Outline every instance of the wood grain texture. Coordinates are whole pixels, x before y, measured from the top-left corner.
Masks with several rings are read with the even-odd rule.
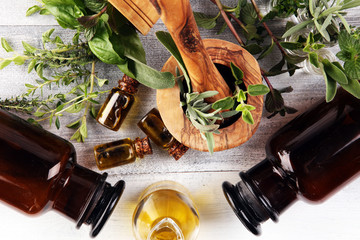
[[[193,92],[203,92],[216,89],[219,93],[215,96],[207,99],[207,101],[212,102],[230,95],[232,94],[226,83],[216,68],[207,52],[203,43],[193,15],[189,0],[167,1],[169,0],[158,0],[154,1],[154,4],[159,9],[161,18],[175,42],[180,52],[190,77]]]
[[[202,151],[208,151],[207,143],[201,136],[200,132],[191,123],[184,114],[183,110],[180,106],[180,96],[177,84],[174,88],[157,90],[157,104],[164,123],[172,135],[179,141],[190,148]],[[246,86],[256,84],[262,84],[262,79],[259,66],[255,58],[243,48],[235,44],[226,41],[215,39],[206,39],[204,42],[205,48],[211,59],[215,63],[221,64],[230,67],[231,62],[240,68],[244,73],[244,82]],[[254,120],[254,124],[250,125],[246,123],[240,118],[234,123],[227,127],[219,129],[220,134],[214,134],[215,146],[213,151],[220,151],[238,146],[247,141],[255,132],[260,122],[263,105],[263,96],[248,96],[247,102],[257,108],[252,113]],[[168,71],[175,74],[176,61],[172,56],[165,64],[162,71]],[[213,86],[216,88],[210,90],[217,90],[219,86]]]
[[[149,1],[139,0],[109,0],[109,2],[129,20],[143,35],[147,35],[150,30],[160,17],[158,13],[154,7]]]
[[[238,172],[247,170],[265,157],[264,145],[269,136],[282,126],[319,100],[325,97],[325,84],[322,76],[309,75],[298,69],[291,78],[287,73],[269,78],[273,86],[279,89],[292,85],[294,92],[283,95],[286,105],[296,108],[298,113],[283,117],[277,116],[268,120],[269,113],[264,111],[258,129],[250,140],[238,147],[220,152],[216,152],[212,155],[191,149],[178,161],[174,161],[166,152],[154,146],[154,153],[135,163],[108,170],[110,183],[114,183],[121,179],[126,180],[126,188],[114,213],[96,240],[134,240],[131,224],[132,215],[140,193],[149,185],[160,180],[175,180],[189,189],[200,212],[200,232],[197,240],[237,240],[241,239],[252,240],[337,240],[341,239],[358,240],[360,233],[360,222],[358,218],[360,214],[360,177],[321,205],[313,205],[300,201],[280,215],[279,223],[267,222],[263,225],[263,234],[256,238],[243,227],[226,202],[221,189],[221,182],[226,181],[235,182],[239,180]],[[20,239],[33,240],[90,240],[89,227],[85,225],[79,229],[75,229],[75,223],[53,211],[31,217],[21,213],[1,202],[0,207],[0,240],[16,240]],[[70,43],[73,35],[72,30],[60,28],[51,16],[37,15],[25,17],[26,9],[39,2],[33,0],[2,0],[0,7],[0,37],[5,37],[19,54],[23,51],[21,41],[25,41],[36,47],[41,47],[41,34],[51,28],[56,28],[54,33]],[[95,145],[129,137],[132,138],[145,136],[136,124],[146,113],[156,106],[156,91],[140,85],[134,106],[125,120],[119,132],[114,132],[99,125],[92,118],[88,119],[89,136],[84,143],[72,142],[76,149],[79,164],[101,173],[96,166],[92,150]],[[0,71],[0,98],[11,97],[26,91],[25,83],[35,84],[36,73],[27,74],[27,66],[11,65]],[[155,36],[155,31],[166,31],[163,21],[158,21],[146,36],[140,36],[146,52],[149,65],[160,70],[170,55],[157,40]],[[117,85],[117,80],[123,75],[117,67],[98,63],[96,67],[99,77],[109,79],[109,85],[103,87],[103,91]],[[213,16],[217,15],[217,8],[208,0],[190,0],[193,9]],[[212,30],[199,29],[202,38],[218,38],[229,41],[236,42],[228,29],[219,35],[215,34],[220,30],[220,25]],[[59,130],[42,122],[44,128],[66,139],[70,139],[74,130],[63,127]],[[268,69],[281,59],[279,52],[275,50],[272,54],[260,61],[261,66]],[[359,26],[360,18],[360,7],[350,11],[346,18],[351,25]],[[277,36],[281,36],[286,20],[270,21],[269,26]],[[71,114],[61,117],[62,126],[73,121],[77,117]],[[236,6],[237,0],[222,0],[223,5]],[[0,57],[12,56],[0,48]],[[102,98],[98,102],[102,102],[106,99]],[[30,116],[22,115],[25,119]],[[336,53],[337,49],[330,49]],[[49,88],[43,92],[50,92]],[[240,32],[241,28],[235,27]],[[52,91],[56,90],[55,85]]]

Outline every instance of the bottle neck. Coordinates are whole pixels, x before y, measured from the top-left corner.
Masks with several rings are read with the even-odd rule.
[[[106,173],[101,175],[79,165],[75,164],[74,165],[63,184],[62,188],[54,200],[53,208],[72,219],[77,223],[77,229],[84,223],[93,226],[90,235],[94,237],[98,234],[111,214],[121,196],[125,186],[124,181],[119,181],[112,187],[109,183],[105,181],[107,177]]]
[[[223,187],[224,193],[229,203],[240,220],[250,231],[258,236],[261,232],[260,224],[270,218],[274,221],[277,221],[279,215],[293,203],[297,200],[297,191],[290,179],[282,169],[281,169],[269,159],[265,159],[250,169],[246,172],[240,172],[241,181],[234,186],[228,182],[223,182]]]

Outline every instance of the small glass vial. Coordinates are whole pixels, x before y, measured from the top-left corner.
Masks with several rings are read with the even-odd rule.
[[[189,148],[176,140],[170,133],[164,124],[161,118],[159,111],[155,108],[154,108],[144,116],[138,123],[139,128],[157,145],[168,151],[169,155],[173,157],[176,160],[180,159],[186,152]]]
[[[137,206],[133,215],[133,231],[137,240],[195,240],[199,231],[199,214],[193,202],[187,189],[178,183],[171,181],[162,181],[150,185],[141,195]]]
[[[124,189],[125,181],[119,181],[113,186],[106,181],[107,174],[99,174],[77,164],[75,150],[71,143],[8,112],[0,109],[0,200],[28,214],[38,214],[53,209],[75,221],[78,229],[84,223],[92,226],[91,236],[95,237],[102,228],[114,209]]]
[[[95,158],[97,166],[100,170],[102,170],[114,167],[131,163],[135,162],[139,158],[144,158],[144,155],[152,154],[152,149],[148,137],[142,138],[144,139],[136,138],[134,141],[128,138],[116,141],[95,146],[94,149]]]
[[[118,81],[118,87],[112,88],[111,92],[102,106],[98,113],[96,120],[102,125],[109,129],[114,131],[118,131],[121,125],[122,124],[135,100],[134,95],[137,91],[139,83],[138,81],[126,75],[124,75],[122,79]]]
[[[269,219],[276,221],[281,213],[299,199],[303,199],[313,203],[318,203],[324,201],[351,180],[358,176],[360,172],[360,100],[356,98],[344,90],[339,88],[335,98],[329,103],[322,101],[278,130],[268,141],[266,147],[266,159],[244,172],[240,173],[241,181],[234,185],[227,182],[223,182],[223,190],[228,201],[235,213],[247,228],[255,234],[260,234],[260,224]]]

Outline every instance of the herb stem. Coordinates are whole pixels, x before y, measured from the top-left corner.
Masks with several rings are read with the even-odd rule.
[[[241,46],[245,46],[245,45],[238,34],[237,33],[229,18],[228,17],[226,12],[225,12],[221,3],[220,0],[214,0],[220,11],[222,16],[224,19],[230,30],[234,36]]]
[[[90,95],[93,91],[94,86],[95,72],[95,61],[93,61],[92,64],[90,79],[90,93],[89,91]],[[85,109],[83,117],[85,118],[89,109],[91,105],[91,102],[87,102],[86,109]]]
[[[280,44],[278,40],[274,35],[270,29],[265,22],[262,22],[262,24],[268,33],[269,35],[275,43],[278,48],[283,56],[287,56],[287,54],[283,47]],[[256,0],[251,0],[251,2],[255,10],[258,17],[259,21],[262,21],[263,17],[262,17],[259,9],[255,1]]]

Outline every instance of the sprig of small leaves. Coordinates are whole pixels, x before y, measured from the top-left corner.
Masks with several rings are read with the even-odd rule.
[[[329,1],[317,0],[308,0],[308,3],[303,13],[308,14],[308,19],[294,26],[284,33],[283,38],[285,38],[306,27],[313,28],[317,30],[328,43],[336,38],[340,31],[340,27],[337,20],[340,20],[347,31],[350,32],[350,28],[347,22],[344,17],[344,10],[355,7],[360,6],[360,1],[356,0],[344,0],[330,1],[333,3],[329,4]]]
[[[19,65],[28,63],[28,72],[36,71],[39,78],[35,83],[26,83],[27,91],[24,93],[11,99],[5,99],[0,102],[0,108],[25,112],[33,115],[36,119],[30,118],[29,121],[37,123],[48,120],[51,126],[53,123],[59,129],[61,124],[60,119],[64,114],[76,114],[83,111],[83,114],[74,122],[67,124],[67,127],[78,129],[71,138],[78,141],[84,141],[87,135],[86,117],[88,113],[95,118],[96,114],[94,105],[99,104],[95,99],[109,91],[94,91],[94,87],[101,88],[109,80],[98,78],[95,73],[95,63],[97,59],[92,53],[86,43],[79,42],[77,32],[75,35],[72,43],[66,44],[57,36],[52,38],[53,29],[45,32],[42,37],[43,43],[43,48],[36,48],[25,42],[22,43],[24,48],[23,54],[16,53],[7,41],[2,37],[1,44],[5,51],[13,53],[12,57],[0,59],[0,65],[1,69],[13,62]],[[58,87],[60,92],[52,94],[45,94],[45,88],[52,88],[54,85]],[[61,91],[61,87],[68,87],[72,86],[69,91],[65,92]]]

